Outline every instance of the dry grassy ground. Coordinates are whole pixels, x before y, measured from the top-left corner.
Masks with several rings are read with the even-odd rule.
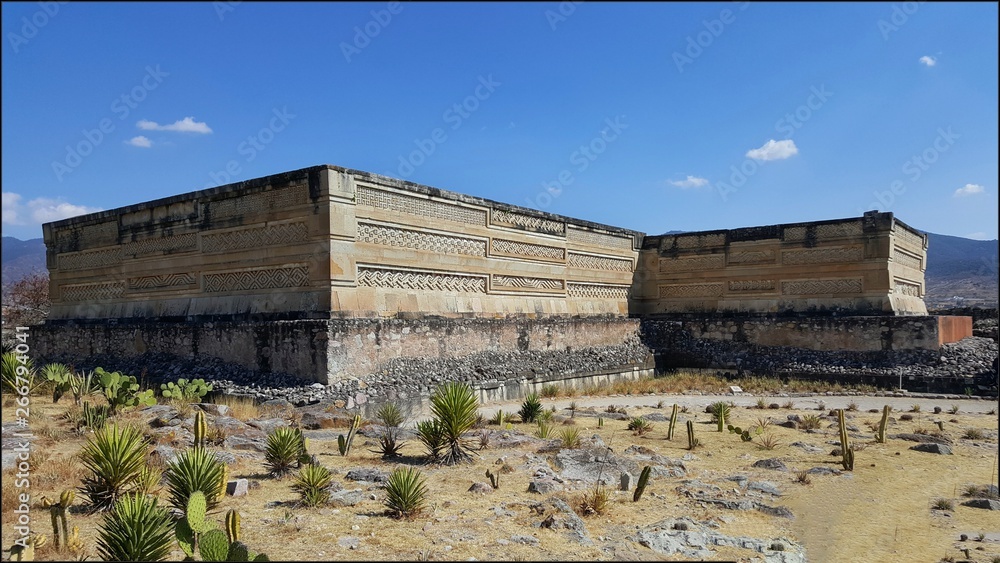
[[[385,516],[384,491],[375,485],[344,480],[349,468],[372,467],[388,471],[401,464],[382,461],[359,435],[349,457],[338,455],[335,431],[311,431],[310,448],[347,489],[364,488],[365,500],[352,507],[310,509],[297,506],[290,478],[276,480],[266,477],[262,459],[240,459],[230,470],[231,478],[244,477],[261,483],[244,498],[226,497],[214,515],[218,521],[230,507],[241,511],[245,543],[277,560],[573,560],[604,559],[686,560],[662,556],[628,539],[639,529],[667,518],[683,516],[717,523],[719,532],[768,540],[784,537],[805,545],[808,561],[938,561],[945,557],[965,558],[958,548],[969,547],[971,561],[993,561],[1000,557],[1000,513],[961,506],[963,486],[995,482],[996,416],[983,414],[989,405],[964,400],[959,414],[923,412],[891,425],[889,433],[939,430],[934,421],[944,421],[944,434],[954,439],[954,456],[909,451],[912,442],[897,440],[875,445],[865,422],[878,420],[879,414],[849,411],[848,422],[858,427],[864,449],[857,453],[856,471],[838,476],[811,476],[811,484],[798,482],[796,471],[821,466],[839,468],[839,457],[828,455],[837,437],[836,425],[824,418],[821,429],[813,433],[771,425],[765,430],[780,442],[771,452],[728,433],[718,433],[702,406],[680,415],[680,424],[693,419],[701,446],[689,453],[682,425],[671,442],[664,439],[668,423],[655,421],[653,431],[639,437],[626,430],[627,421],[606,419],[600,428],[597,417],[577,416],[572,420],[583,438],[597,434],[618,453],[638,444],[674,460],[693,453],[686,464],[687,478],[653,478],[640,502],[632,503],[631,493],[616,492],[606,513],[583,518],[594,545],[580,545],[561,531],[532,527],[544,518],[531,507],[548,497],[527,492],[531,468],[552,453],[538,453],[539,445],[480,450],[473,464],[454,466],[423,465],[423,448],[414,441],[405,445],[403,462],[418,466],[428,478],[429,502],[425,513],[408,521]],[[70,401],[54,406],[46,397],[34,397],[30,425],[36,437],[30,490],[34,503],[43,495],[55,498],[62,489],[78,485],[83,473],[76,456],[84,442],[61,417]],[[771,517],[755,511],[730,511],[700,504],[675,491],[683,479],[695,479],[731,490],[737,485],[725,478],[738,474],[775,483],[784,494],[778,498],[764,497],[765,503],[789,507],[794,519]],[[734,408],[730,423],[752,428],[760,417],[782,422],[790,414],[823,414],[805,408],[764,410],[742,406]],[[3,546],[8,549],[13,539],[14,478],[10,470],[3,475]],[[100,516],[83,514],[79,507],[70,514],[70,525],[77,525],[93,560]],[[467,492],[473,482],[487,482],[485,472],[501,458],[515,471],[502,475],[500,489],[486,495]],[[750,561],[761,554],[736,548],[716,550],[719,559]],[[756,460],[779,457],[792,471],[782,472],[750,467]],[[656,409],[657,396],[642,399],[648,406],[629,408],[629,416],[653,413],[669,414],[669,408]],[[33,508],[35,530],[51,535],[47,512]],[[575,508],[589,488],[556,493]],[[955,501],[953,511],[932,510],[932,503],[941,497]],[[57,561],[66,556],[43,546],[36,558]],[[960,438],[970,429],[981,429],[987,438],[974,440]],[[823,453],[808,453],[791,442],[802,442],[820,447]],[[511,541],[512,536],[534,536],[538,546]],[[4,422],[14,415],[10,400],[3,403]],[[515,431],[533,434],[535,425],[515,424]],[[341,538],[358,538],[355,549],[338,544]],[[969,534],[969,541],[958,542],[961,533]],[[974,541],[980,533],[988,534],[985,541]]]

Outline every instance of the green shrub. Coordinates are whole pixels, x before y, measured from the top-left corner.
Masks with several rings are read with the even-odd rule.
[[[417,438],[425,447],[431,460],[435,461],[439,460],[442,451],[444,447],[444,440],[443,429],[436,419],[418,421],[416,428]]]
[[[376,412],[376,420],[380,423],[381,427],[377,438],[378,442],[378,449],[374,451],[382,456],[383,459],[387,459],[397,457],[405,442],[400,441],[401,427],[404,421],[404,416],[396,403],[386,403]]]
[[[626,429],[633,431],[633,433],[640,436],[652,430],[653,424],[644,418],[640,417],[633,417],[630,421]]]
[[[542,439],[550,439],[553,431],[552,426],[548,421],[542,420],[537,420],[537,429],[535,433],[536,436]]]
[[[298,465],[300,459],[305,452],[305,441],[300,429],[287,427],[279,427],[268,436],[265,451],[265,465],[272,476],[282,477],[290,473],[293,467]]]
[[[169,555],[173,546],[173,518],[166,509],[157,505],[157,499],[138,493],[123,496],[114,503],[112,511],[106,515],[98,533],[97,550],[102,559],[109,561],[164,561]]]
[[[314,507],[324,504],[329,500],[330,496],[329,488],[332,482],[332,475],[329,469],[321,465],[315,464],[308,464],[300,470],[292,487],[293,491],[299,494],[301,502],[307,506]]]
[[[204,494],[209,510],[217,505],[225,491],[226,468],[224,463],[217,458],[214,453],[202,447],[194,447],[183,451],[173,460],[168,464],[164,473],[167,484],[171,506],[179,510],[185,510],[192,493],[199,491]]]
[[[563,448],[573,449],[579,447],[581,442],[579,428],[573,427],[563,428],[560,433],[560,437]]]
[[[190,402],[199,402],[206,395],[213,390],[213,386],[207,383],[202,379],[189,380],[181,377],[176,383],[172,382],[161,384],[161,395],[166,398]]]
[[[386,498],[384,502],[391,515],[400,518],[408,518],[420,513],[425,506],[427,491],[423,475],[417,470],[411,467],[395,469],[389,476],[386,486]]]
[[[71,390],[71,381],[74,375],[71,369],[64,364],[58,363],[52,363],[44,366],[41,371],[42,375],[45,379],[53,384],[53,403],[58,403],[59,399],[67,392]]]
[[[519,413],[522,423],[533,423],[539,417],[543,410],[542,406],[537,393],[531,393],[526,396]]]
[[[106,510],[111,508],[120,496],[134,487],[146,461],[147,444],[142,434],[136,427],[130,426],[119,427],[116,423],[97,431],[89,437],[80,454],[82,464],[89,473],[83,480],[82,490],[95,510]]]
[[[542,386],[541,393],[541,397],[546,398],[553,398],[559,395],[559,387],[554,384],[547,384]]]
[[[99,367],[93,372],[99,381],[112,413],[117,413],[120,409],[136,406],[150,406],[156,404],[155,398],[152,390],[140,391],[140,387],[135,377],[116,372],[108,372]]]
[[[437,388],[431,398],[431,411],[440,428],[443,441],[443,451],[440,460],[446,464],[454,464],[463,461],[469,461],[471,457],[463,440],[462,435],[474,426],[476,419],[478,402],[472,390],[466,383],[449,382]]]

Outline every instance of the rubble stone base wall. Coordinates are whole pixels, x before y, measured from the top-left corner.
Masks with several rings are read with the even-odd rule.
[[[102,322],[52,322],[32,328],[32,350],[40,360],[76,362],[97,355],[133,357],[149,352],[170,354],[181,357],[209,356],[264,372],[290,373],[305,380],[327,384],[350,377],[361,377],[377,371],[388,361],[399,358],[457,358],[485,351],[541,351],[618,345],[637,335],[639,320],[623,318],[468,319],[390,319],[275,320],[253,321],[189,321],[169,322],[141,320],[114,323]]]

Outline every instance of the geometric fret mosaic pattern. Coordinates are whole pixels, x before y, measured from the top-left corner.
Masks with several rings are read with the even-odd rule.
[[[825,294],[858,293],[862,292],[862,280],[858,278],[851,278],[847,279],[837,279],[790,281],[782,282],[782,293],[788,295],[806,295]]]
[[[141,290],[160,289],[178,286],[187,286],[195,283],[195,278],[193,274],[189,273],[181,273],[179,274],[169,274],[128,278],[128,285],[130,290]]]
[[[304,222],[294,222],[225,232],[202,235],[202,251],[208,253],[223,252],[278,245],[285,245],[305,241],[308,236],[308,228]]]
[[[97,300],[114,299],[120,298],[124,296],[125,288],[123,282],[103,282],[101,283],[83,284],[62,286],[61,289],[62,300],[70,302],[81,302]]]
[[[570,252],[568,256],[567,266],[589,269],[628,272],[632,271],[633,265],[632,260],[575,253]]]
[[[565,223],[542,218],[525,215],[497,209],[492,209],[491,223],[495,224],[528,228],[529,229],[559,235],[565,235]]]
[[[442,254],[453,254],[473,256],[486,256],[486,241],[481,239],[475,239],[437,234],[433,233],[360,222],[358,224],[357,240],[361,242],[429,251]]]
[[[358,186],[356,192],[356,204],[442,220],[475,225],[486,225],[486,211],[414,197],[406,196],[391,192],[378,190],[363,186]]]
[[[359,266],[357,280],[358,286],[428,291],[440,291],[482,293],[486,292],[486,276],[475,276],[423,271],[401,270]]]
[[[288,267],[267,268],[204,274],[204,291],[209,292],[219,292],[285,288],[300,287],[307,286],[309,281],[308,265],[297,265]]]

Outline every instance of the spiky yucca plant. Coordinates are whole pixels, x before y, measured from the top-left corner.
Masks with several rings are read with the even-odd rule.
[[[440,427],[444,443],[443,453],[441,457],[442,462],[448,465],[470,460],[471,456],[463,442],[462,435],[473,427],[476,421],[478,402],[472,390],[467,384],[455,382],[449,382],[437,388],[431,398],[431,411]]]
[[[321,465],[315,464],[308,464],[299,471],[292,489],[299,494],[301,502],[307,506],[314,507],[324,504],[329,500],[330,496],[329,488],[332,482],[332,475],[329,469]]]
[[[207,507],[211,509],[217,505],[224,492],[225,465],[210,451],[202,447],[194,447],[184,451],[168,464],[164,473],[167,483],[171,506],[182,511],[186,509],[191,494],[200,490],[205,496]]]
[[[381,454],[383,459],[398,457],[400,450],[405,443],[399,439],[401,432],[401,426],[404,421],[404,417],[400,409],[397,404],[391,402],[383,405],[376,413],[376,418],[380,423],[382,427],[378,436],[378,449],[374,452]]]
[[[26,385],[29,392],[35,389],[35,372],[32,361],[25,355],[19,355],[14,351],[10,351],[2,354],[2,361],[0,361],[0,372],[2,372],[2,387],[4,392],[19,393],[19,390]]]
[[[121,495],[133,488],[145,464],[147,445],[142,433],[136,427],[128,425],[120,427],[115,423],[96,431],[87,441],[80,454],[83,465],[91,473],[83,479],[82,492],[89,500],[94,510],[109,510]]]
[[[173,546],[173,518],[165,508],[158,506],[156,499],[139,493],[121,496],[115,503],[112,511],[106,515],[100,528],[97,543],[97,550],[102,559],[109,561],[164,561],[169,555]]]
[[[393,516],[400,518],[408,518],[421,512],[424,508],[427,491],[424,478],[421,472],[411,467],[395,469],[387,479],[385,505]]]
[[[416,425],[417,438],[425,447],[432,461],[438,461],[444,446],[444,440],[443,433],[440,423],[435,419],[429,420],[419,421]]]
[[[265,465],[272,476],[282,477],[290,473],[305,451],[304,437],[299,429],[287,427],[279,427],[268,436],[265,452]]]
[[[522,423],[530,423],[535,422],[537,418],[541,415],[543,408],[537,393],[531,393],[526,396],[519,412]]]

